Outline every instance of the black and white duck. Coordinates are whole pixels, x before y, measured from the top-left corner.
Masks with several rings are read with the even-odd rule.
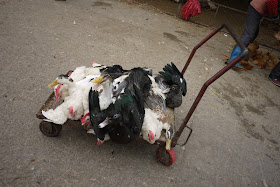
[[[114,89],[113,97],[113,101],[109,108],[110,108],[110,112],[107,111],[101,114],[107,116],[100,124],[96,125],[99,129],[106,127],[106,131],[109,135],[111,140],[118,143],[128,143],[136,139],[140,134],[144,118],[144,112],[145,114],[144,105],[144,97],[147,97],[151,84],[146,71],[140,68],[132,68],[134,69],[124,72],[119,72],[124,74],[118,77],[113,81]]]
[[[175,65],[171,62],[171,65],[167,64],[159,74],[154,76],[155,80],[165,94],[166,96],[166,105],[170,108],[174,108],[179,107],[182,103],[182,96],[185,96],[187,92],[187,85],[185,80],[183,76]]]
[[[145,113],[144,106],[144,101],[141,93],[139,89],[134,85],[134,96],[128,88],[125,88],[124,93],[122,93],[120,97],[114,104],[114,108],[112,113],[108,117],[108,122],[111,126],[109,127],[110,129],[108,133],[112,141],[123,144],[128,143],[134,140],[139,137],[141,131]]]
[[[105,110],[101,110],[100,107],[99,95],[97,91],[95,90],[90,89],[88,98],[89,102],[90,126],[93,130],[89,129],[88,133],[92,133],[96,135],[97,137],[97,144],[100,145],[105,141],[109,139],[110,139],[108,133],[108,132],[110,128],[113,124],[111,124],[105,123],[109,120],[107,119],[111,114],[113,105],[111,105],[107,108]],[[104,126],[100,126],[100,124],[104,124]]]
[[[150,79],[152,83],[150,93],[150,95],[146,98],[145,103],[145,116],[141,132],[142,138],[152,144],[154,144],[157,140],[161,138],[163,129],[165,132],[166,148],[168,151],[171,147],[171,140],[173,133],[172,127],[173,127],[168,121],[168,117],[166,111],[165,96],[162,92],[158,85],[155,81],[153,77],[149,76]]]

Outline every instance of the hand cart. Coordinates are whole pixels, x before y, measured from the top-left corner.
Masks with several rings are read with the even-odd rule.
[[[233,38],[237,44],[242,50],[242,54],[228,64],[208,80],[205,82],[197,96],[190,109],[178,130],[175,133],[171,143],[171,149],[166,151],[165,146],[165,141],[161,140],[156,141],[155,144],[160,145],[156,151],[156,157],[158,161],[167,166],[172,165],[176,160],[176,154],[173,148],[177,145],[183,146],[187,143],[191,135],[193,130],[187,124],[205,92],[208,86],[215,81],[236,64],[248,54],[248,49],[241,43],[239,39],[233,31],[227,24],[224,24],[219,27],[213,31],[199,43],[194,47],[181,73],[184,75],[197,49],[201,47],[205,43],[222,29],[225,28]],[[42,133],[49,137],[55,137],[59,135],[63,125],[59,125],[46,121],[42,121],[39,126]],[[55,97],[54,93],[52,93],[36,115],[37,119],[46,119],[42,114],[42,110],[47,110],[51,108],[54,104]],[[183,144],[179,144],[178,141],[182,133],[185,128],[189,128],[189,133],[186,139]],[[174,122],[174,113],[172,109],[169,113],[171,122]],[[88,130],[86,126],[84,128]]]

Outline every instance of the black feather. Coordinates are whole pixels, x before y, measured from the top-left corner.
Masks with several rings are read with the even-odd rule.
[[[104,75],[108,75],[112,77],[114,79],[118,78],[120,76],[125,72],[127,72],[127,70],[125,70],[121,67],[123,66],[118,65],[114,65],[112,66],[108,66],[100,70],[103,76]]]
[[[185,80],[183,76],[176,66],[175,65],[175,64],[171,62],[171,66],[170,64],[168,64],[163,68],[164,72],[160,72],[160,73],[164,78],[166,82],[169,86],[176,84],[177,85],[181,88],[182,92],[182,95],[185,96],[187,92],[187,85]]]
[[[148,76],[148,72],[144,70],[141,68],[133,68],[132,70],[131,68],[129,75],[126,79],[127,83],[127,88],[131,91],[133,95],[135,95],[134,84],[140,91],[141,89],[141,94],[144,100],[149,94],[149,92],[151,88],[151,81]]]
[[[107,116],[105,112],[103,112],[100,110],[99,97],[98,92],[94,90],[90,89],[89,96],[89,106],[90,118],[91,126],[93,129],[96,135],[100,140],[104,140],[105,136],[106,132],[107,133],[105,128],[99,128],[98,125],[105,120]]]
[[[182,103],[182,94],[179,86],[177,85],[172,85],[170,88],[170,93],[169,91],[166,95],[166,105],[170,108],[174,108],[179,107]]]
[[[145,110],[144,112],[144,106],[141,92],[140,91],[136,86],[137,85],[133,85],[133,90],[134,88],[135,95],[132,95],[132,93],[127,87],[125,90],[123,95],[121,95],[121,99],[117,100],[114,106],[114,113],[111,113],[110,120],[113,125],[109,132],[109,135],[112,141],[123,144],[128,143],[136,139],[139,135],[140,134],[143,122]],[[119,114],[117,118],[114,118],[115,114]]]

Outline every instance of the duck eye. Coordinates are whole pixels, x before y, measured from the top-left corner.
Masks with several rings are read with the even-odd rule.
[[[117,119],[118,117],[118,115],[116,113],[113,117],[113,119]]]

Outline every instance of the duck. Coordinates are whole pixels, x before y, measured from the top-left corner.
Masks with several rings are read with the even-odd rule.
[[[72,82],[77,82],[87,77],[88,76],[99,76],[101,75],[101,71],[99,70],[106,68],[106,66],[104,65],[99,64],[94,61],[94,62],[90,63],[92,64],[92,67],[81,66],[76,68],[75,69],[74,71],[70,70],[67,74],[63,75],[66,77],[68,76],[74,81]],[[69,96],[68,89],[68,85],[66,84],[59,84],[55,86],[54,86],[54,91],[56,98],[60,98],[63,99],[68,96]],[[49,87],[53,87],[53,86],[49,85]]]
[[[145,70],[141,68],[134,68],[128,71],[120,71],[118,75],[114,77],[113,84],[113,88],[112,101],[109,113],[107,109],[102,115],[105,113],[107,116],[101,124],[95,125],[99,128],[106,128],[108,132],[110,139],[115,142],[125,144],[130,142],[136,139],[140,134],[144,118],[144,97],[146,97],[148,91],[151,83]],[[116,75],[115,71],[111,71],[113,72],[107,70],[107,74]],[[117,65],[115,68],[120,69]]]
[[[142,138],[151,144],[154,144],[156,140],[157,140],[160,138],[162,129],[163,127],[163,123],[159,120],[159,116],[157,112],[156,111],[149,108],[145,108],[145,115],[141,131],[141,134]]]
[[[151,89],[151,85],[152,83],[148,76],[148,72],[142,68],[139,67],[131,69],[129,75],[125,80],[127,83],[127,87],[132,93],[135,97],[135,87],[141,91],[141,96],[144,100],[148,97],[150,89]]]
[[[138,89],[136,85],[133,84],[134,94],[127,88],[124,89],[124,93],[122,93],[119,99],[113,104],[113,108],[111,113],[107,117],[107,122],[110,126],[106,125],[107,128],[109,128],[108,134],[109,134],[111,140],[117,143],[126,144],[138,138],[141,132],[145,114],[144,105],[144,101],[142,97],[141,91]]]
[[[146,98],[145,103],[145,115],[141,132],[142,138],[151,144],[153,144],[161,137],[162,131],[166,131],[164,137],[166,141],[166,149],[170,151],[171,145],[171,139],[173,135],[173,133],[172,126],[168,123],[166,109],[165,96],[162,92],[162,91],[157,84],[155,80],[152,76],[149,76],[150,80],[151,80],[152,84],[150,92],[150,96]]]
[[[186,81],[183,76],[173,62],[171,62],[171,64],[172,65],[168,64],[163,68],[163,71],[160,71],[159,74],[152,76],[154,77],[156,82],[162,90],[162,91],[166,96],[166,105],[170,108],[174,108],[179,107],[182,103],[182,96],[185,96],[187,92],[187,86]]]
[[[69,92],[69,96],[67,96],[64,100],[64,102],[54,109],[50,109],[47,111],[42,111],[42,114],[46,117],[45,121],[53,122],[53,123],[62,125],[63,124],[67,121],[67,119],[75,120],[79,120],[84,114],[85,116],[85,106],[87,106],[86,101],[87,99],[84,95],[89,93],[90,86],[95,86],[96,84],[100,84],[100,80],[99,78],[95,76],[75,82],[73,80],[69,75],[65,75],[61,74],[63,75],[58,76],[54,82],[49,85],[50,86],[54,86],[58,84],[63,84],[68,85]]]
[[[68,85],[66,84],[60,84],[56,85],[57,83],[58,82],[54,82],[48,86],[50,87],[54,87],[55,99],[55,107],[54,105],[55,109],[57,104],[57,99],[59,99],[59,98],[63,100],[69,95]],[[81,67],[77,67],[74,71],[71,70],[66,74],[62,76],[72,78],[73,82],[77,82],[85,78],[86,75],[90,75],[85,73],[86,69],[90,69],[85,67],[87,66],[79,66]],[[100,71],[98,69],[99,73],[100,75]],[[95,69],[97,68],[93,68],[91,69]]]
[[[153,144],[158,140],[161,138],[166,141],[166,150],[170,150],[171,148],[171,141],[173,137],[173,124],[168,123],[166,115],[160,111],[153,110],[149,108],[145,108],[145,116],[141,132],[142,138],[151,144]],[[163,138],[162,136],[163,133]]]
[[[127,87],[119,98],[114,104],[112,102],[107,109],[101,110],[99,102],[98,92],[90,90],[89,97],[90,111],[90,115],[91,125],[94,131],[98,138],[98,145],[101,145],[106,140],[105,138],[107,134],[112,141],[118,143],[122,144],[126,144],[136,139],[139,135],[141,131],[142,126],[144,117],[144,102],[140,90],[135,86],[133,86],[135,97],[132,93]]]
[[[123,66],[117,65],[113,65],[111,66],[107,66],[103,68],[100,69],[102,77],[103,76],[110,76],[112,79],[113,80],[124,74],[126,72],[128,72],[128,70],[125,70],[121,67]]]
[[[116,79],[113,81],[114,91],[114,96],[116,96],[120,94],[121,93],[123,93],[125,88],[128,88],[135,97],[135,92],[134,87],[136,86],[140,91],[141,89],[141,95],[144,99],[149,95],[149,91],[151,87],[151,81],[148,76],[150,76],[148,74],[149,72],[145,69],[139,67],[128,70],[127,70],[120,76]]]
[[[91,64],[92,67],[81,66],[76,68],[69,76],[76,82],[83,79],[87,76],[92,75],[101,75],[101,71],[106,68],[108,67],[104,65],[102,65],[94,61]]]
[[[115,87],[114,79],[116,79],[124,73],[126,71],[119,65],[112,65],[114,66],[109,66],[104,68],[99,71],[101,71],[101,75],[97,78],[100,80],[101,84],[99,84],[97,88],[95,88],[99,93],[99,101],[100,109],[103,110],[107,108],[113,101],[113,93],[114,89],[113,88],[113,84]]]
[[[107,120],[109,115],[111,115],[107,112],[110,112],[113,105],[109,105],[112,106],[106,110],[104,110],[102,111],[100,107],[99,95],[98,91],[94,90],[91,88],[89,92],[88,98],[89,102],[90,125],[91,129],[87,131],[89,132],[87,133],[92,133],[96,135],[97,137],[97,145],[99,145],[103,144],[103,142],[110,139],[110,138],[108,134],[108,128],[113,125],[111,125],[105,124],[107,125],[102,126]]]
[[[166,108],[166,101],[165,103],[166,96],[162,91],[158,84],[157,84],[153,76],[148,75],[149,78],[151,82],[151,86],[148,97],[146,97],[145,101],[145,105],[146,109],[147,107],[151,109],[158,109],[163,112],[165,112]]]
[[[88,75],[101,75],[101,70],[107,67],[108,66],[102,65],[100,64],[95,61],[94,61],[91,63],[92,67],[89,67],[85,69],[85,73],[86,77]]]

